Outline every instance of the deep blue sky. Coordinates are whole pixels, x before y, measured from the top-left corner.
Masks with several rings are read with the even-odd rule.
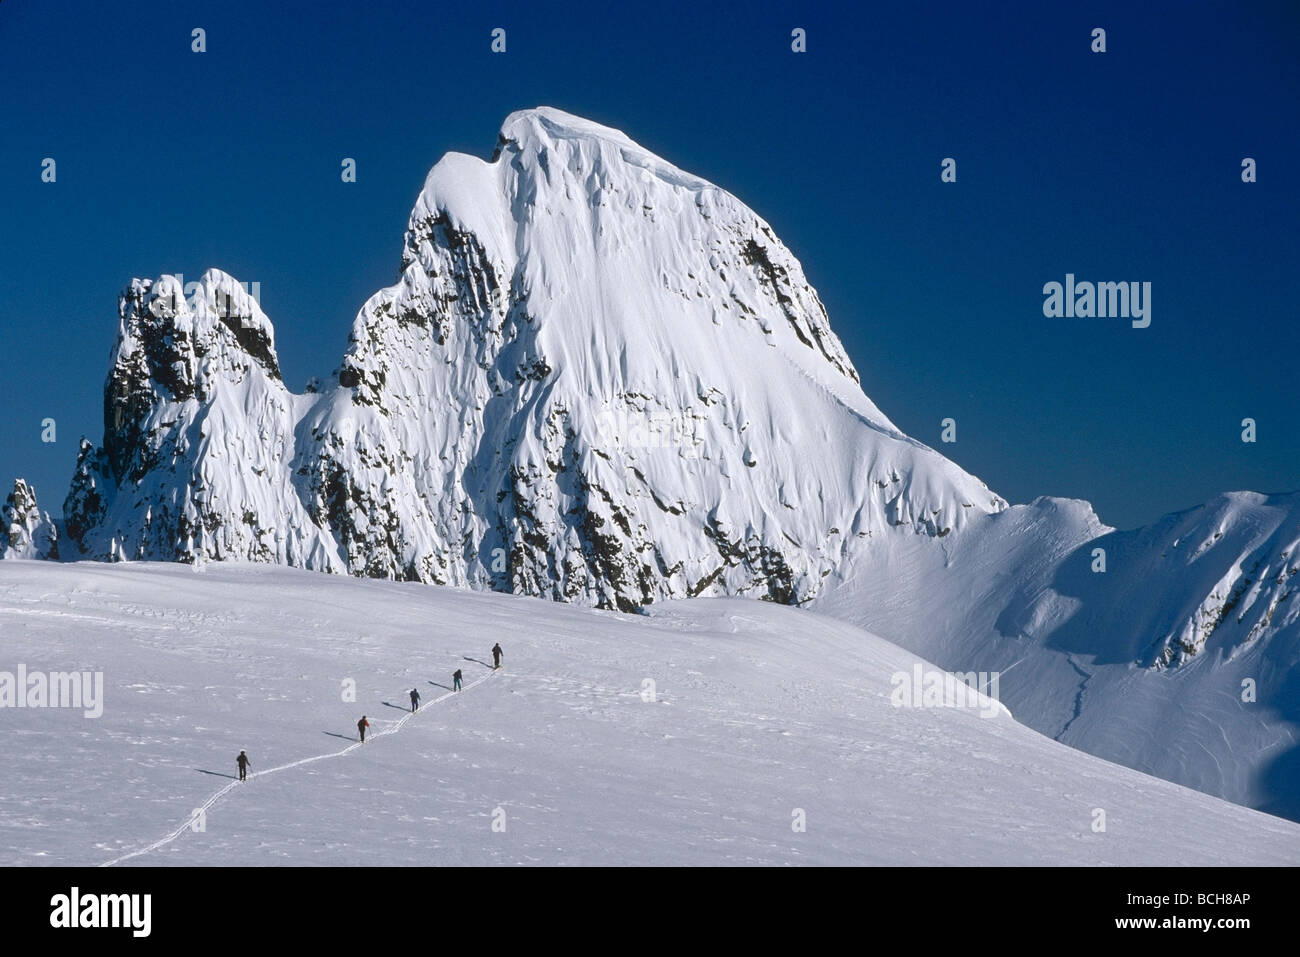
[[[507,112],[546,103],[615,126],[667,159],[730,190],[765,217],[803,263],[874,400],[901,428],[943,451],[1014,502],[1049,493],[1090,499],[1107,522],[1128,528],[1232,489],[1300,489],[1300,141],[1300,13],[1295,3],[1053,4],[730,5],[585,3],[336,5],[315,3],[74,3],[0,2],[0,307],[5,361],[0,377],[0,483],[22,474],[35,482],[43,505],[58,514],[82,433],[101,439],[101,391],[116,326],[115,295],[132,277],[220,268],[260,286],[290,388],[335,369],[358,306],[396,276],[402,228],[428,168],[449,149],[488,157]],[[1151,281],[1154,322],[1140,331],[1121,321],[1044,319],[1041,286],[1070,272],[1082,279]],[[508,53],[489,53],[490,29],[508,29]],[[939,183],[940,159],[958,159],[958,183]],[[958,443],[940,444],[940,419],[957,419]],[[1106,27],[1108,53],[1090,53],[1090,29]],[[339,182],[343,156],[358,160],[358,183]],[[1240,182],[1242,157],[1258,160],[1259,183]],[[808,29],[808,53],[790,52],[792,27]],[[1242,444],[1239,421],[1257,419],[1259,443]],[[57,419],[58,443],[40,443],[40,420]],[[40,183],[41,159],[57,159],[58,183]],[[205,27],[209,52],[190,52],[190,30]]]

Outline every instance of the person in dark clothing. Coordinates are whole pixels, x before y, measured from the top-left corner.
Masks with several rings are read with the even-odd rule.
[[[494,670],[500,668],[500,660],[502,656],[502,650],[498,641],[492,649],[492,653],[494,660]]]
[[[457,669],[453,675],[453,690],[457,691],[461,690],[462,677],[462,673],[460,669]]]
[[[359,731],[360,741],[364,744],[366,729],[371,725],[363,714],[357,725]]]
[[[241,750],[237,758],[237,762],[239,773],[239,780],[242,781],[246,780],[247,769],[251,764],[247,756],[245,751]]]
[[[413,688],[410,693],[412,712],[414,712],[418,709],[420,698],[418,690]]]

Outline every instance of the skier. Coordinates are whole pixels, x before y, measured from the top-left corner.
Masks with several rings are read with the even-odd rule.
[[[418,690],[413,688],[410,693],[412,712],[414,712],[418,709],[420,698]]]
[[[361,743],[364,743],[366,728],[370,726],[370,724],[364,714],[357,724]]]
[[[462,677],[462,673],[460,669],[457,669],[453,675],[454,686],[452,690],[457,691],[461,690]]]
[[[245,751],[241,750],[237,758],[237,762],[239,773],[239,780],[242,781],[246,780],[246,772],[251,763],[248,758]]]
[[[499,669],[500,667],[500,661],[503,652],[498,641],[492,649],[492,653],[494,660],[494,670]]]

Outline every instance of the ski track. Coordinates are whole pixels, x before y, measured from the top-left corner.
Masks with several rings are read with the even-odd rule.
[[[363,746],[363,742],[358,741],[338,751],[316,755],[249,774],[245,782],[236,780],[220,789],[190,815],[182,825],[155,843],[104,862],[98,867],[109,867],[152,852],[173,842],[191,829],[196,816],[200,813],[205,814],[222,798],[243,783],[265,776],[332,758],[342,757]],[[495,676],[499,672],[494,668],[489,674],[463,685],[461,692],[449,691],[421,706],[421,711],[473,688]],[[419,711],[412,711],[394,722],[385,722],[395,725],[369,735],[372,740],[398,733]]]

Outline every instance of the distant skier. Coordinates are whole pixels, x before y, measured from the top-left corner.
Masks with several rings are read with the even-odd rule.
[[[252,764],[245,753],[242,749],[237,758],[237,762],[239,773],[239,781],[246,781],[247,768]]]
[[[454,691],[460,691],[462,683],[462,671],[458,668],[453,675]]]
[[[494,660],[494,670],[499,669],[500,667],[500,661],[503,653],[498,641],[492,649],[492,653]]]
[[[411,707],[413,712],[417,711],[419,706],[420,696],[418,690],[413,688],[410,693]]]
[[[366,730],[371,725],[364,714],[357,724],[361,743],[364,743]]]

